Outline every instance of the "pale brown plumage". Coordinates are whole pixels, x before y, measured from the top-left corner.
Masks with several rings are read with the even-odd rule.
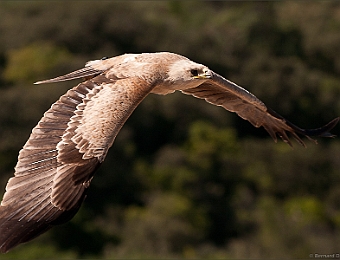
[[[71,219],[78,210],[85,196],[85,192],[91,181],[95,171],[103,161],[117,134],[127,119],[140,102],[150,93],[167,94],[179,90],[186,94],[197,97],[236,113],[244,119],[249,121],[256,127],[263,126],[276,142],[278,136],[291,145],[287,133],[291,134],[300,144],[305,145],[298,135],[331,137],[330,131],[340,119],[335,119],[322,128],[311,130],[300,129],[277,114],[249,92],[208,69],[206,66],[193,62],[182,56],[170,53],[155,53],[153,54],[128,54],[116,57],[88,62],[84,68],[63,76],[35,83],[37,84],[63,81],[86,77],[86,80],[67,92],[47,111],[34,129],[27,142],[19,154],[18,162],[15,168],[15,177],[9,179],[0,208],[0,250],[5,253],[14,246],[32,239],[55,225],[63,223]]]

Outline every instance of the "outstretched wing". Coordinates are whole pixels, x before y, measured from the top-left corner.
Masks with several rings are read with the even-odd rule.
[[[316,136],[333,137],[333,135],[329,132],[338,122],[340,118],[336,118],[326,125],[320,128],[307,130],[298,127],[291,123],[271,109],[267,107],[264,103],[251,93],[241,87],[217,74],[213,72],[211,79],[196,87],[183,90],[180,90],[185,94],[189,94],[205,100],[210,103],[224,108],[229,111],[237,113],[240,117],[248,121],[256,127],[264,127],[276,143],[278,135],[285,142],[292,146],[287,133],[290,133],[301,145],[306,146],[299,136],[299,135],[308,136]]]
[[[119,130],[135,108],[149,92],[151,87],[143,80],[139,78],[119,79],[121,80],[106,78],[105,73],[79,84],[70,90],[55,103],[51,107],[33,130],[27,142],[19,154],[18,162],[15,168],[15,176],[9,180],[6,189],[0,208],[0,251],[5,252],[19,244],[30,240],[46,231],[54,225],[63,223],[71,219],[78,210],[85,197],[85,193],[91,181],[95,171],[104,159]]]

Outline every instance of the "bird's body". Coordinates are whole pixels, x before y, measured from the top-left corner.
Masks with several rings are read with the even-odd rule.
[[[286,142],[291,145],[287,133],[291,134],[300,144],[305,145],[298,135],[309,136],[313,135],[331,137],[329,130],[333,128],[339,120],[339,117],[320,129],[306,130],[297,127],[277,114],[251,93],[217,74],[205,66],[194,62],[180,55],[169,53],[147,53],[143,54],[127,54],[107,59],[89,61],[83,69],[49,80],[37,82],[37,84],[63,81],[79,78],[86,78],[83,82],[70,90],[51,106],[33,130],[31,135],[19,154],[18,162],[15,168],[15,176],[9,179],[0,208],[0,251],[5,252],[17,245],[32,239],[55,225],[63,223],[71,219],[78,210],[85,196],[85,192],[91,182],[94,172],[104,160],[119,131],[136,107],[149,93],[168,94],[178,90],[202,99],[236,113],[244,119],[249,121],[256,127],[263,126],[275,140],[279,136]]]

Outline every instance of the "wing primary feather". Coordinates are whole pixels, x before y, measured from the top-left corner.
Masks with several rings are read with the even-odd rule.
[[[42,193],[35,197],[38,199],[42,197],[45,195],[45,198],[38,200],[39,202],[37,203],[27,211],[23,214],[22,215],[18,220],[18,221],[22,221],[24,219],[32,212],[38,207],[45,202],[47,201],[45,200],[49,200],[49,196],[48,195],[47,197],[45,193]],[[38,210],[39,211],[37,211],[25,221],[30,221],[42,210]]]
[[[94,69],[88,66],[70,73],[50,79],[46,80],[38,81],[33,84],[37,84],[52,83],[58,82],[67,81],[75,79],[82,78],[94,77],[102,73],[103,71],[104,70],[100,70]]]
[[[39,219],[35,220],[38,222],[42,221],[43,220],[47,222],[51,220],[52,220],[53,216],[59,211],[55,210],[50,216],[48,216],[48,213],[49,215],[52,210],[52,209],[56,209],[56,207],[54,207],[52,204],[49,205],[49,209],[46,210],[46,208],[44,214],[41,215]],[[47,215],[48,217],[46,217]]]
[[[334,119],[325,125],[319,128],[313,129],[303,129],[295,125],[289,121],[284,118],[273,110],[269,108],[267,108],[267,112],[275,117],[280,119],[282,120],[297,133],[302,135],[312,137],[310,136],[330,137],[332,138],[337,136],[329,132],[336,126],[340,119],[340,117],[338,117]]]

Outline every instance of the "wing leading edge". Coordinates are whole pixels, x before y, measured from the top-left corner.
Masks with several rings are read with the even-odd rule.
[[[313,140],[311,136],[332,137],[336,136],[330,133],[330,131],[339,122],[340,118],[336,118],[324,126],[316,129],[302,129],[290,122],[270,108],[265,105],[264,103],[251,93],[234,83],[215,73],[211,79],[196,87],[182,90],[182,93],[194,96],[201,99],[205,99],[209,103],[222,107],[229,111],[234,112],[257,128],[263,126],[276,143],[278,136],[285,142],[292,146],[292,144],[287,134],[290,133],[302,146],[306,146],[302,139],[298,136],[301,135]]]

